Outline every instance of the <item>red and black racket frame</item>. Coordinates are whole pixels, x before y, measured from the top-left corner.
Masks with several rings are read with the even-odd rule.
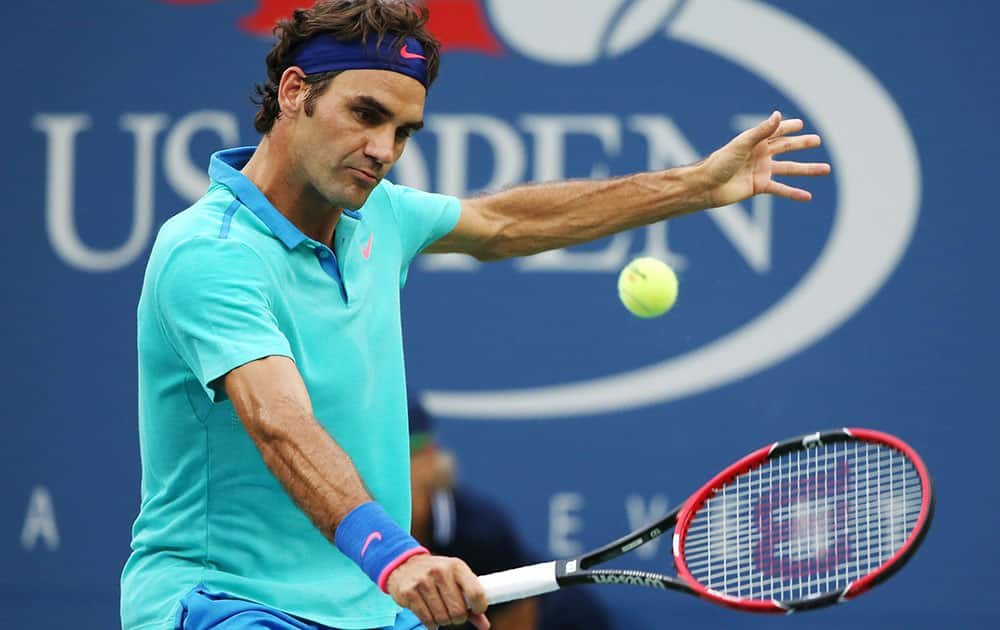
[[[561,586],[597,583],[635,585],[685,592],[731,608],[758,613],[788,613],[833,605],[856,597],[894,574],[905,565],[919,547],[928,531],[934,513],[934,500],[930,476],[921,459],[911,447],[892,435],[863,428],[842,428],[805,435],[774,443],[749,454],[717,475],[677,508],[656,522],[574,559],[556,561],[556,581]],[[841,591],[820,594],[803,599],[787,601],[741,599],[711,590],[697,581],[688,569],[683,558],[684,539],[695,515],[705,502],[736,477],[761,465],[768,460],[792,452],[835,442],[854,442],[882,444],[902,452],[911,461],[919,475],[922,489],[922,505],[916,524],[907,539],[895,555],[870,573],[854,581]],[[590,569],[594,566],[616,558],[676,528],[672,546],[674,565],[679,577],[650,572],[621,569]]]

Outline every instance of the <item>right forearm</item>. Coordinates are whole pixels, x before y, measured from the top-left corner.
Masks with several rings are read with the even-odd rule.
[[[311,402],[304,383],[293,362],[287,357],[271,356],[248,363],[228,373],[221,384],[225,390],[247,432],[254,442],[268,467],[302,511],[307,515],[326,537],[333,541],[337,526],[350,511],[370,498],[350,458],[314,417]]]
[[[464,620],[470,608],[474,619],[482,629],[488,625],[482,614],[487,606],[485,594],[471,570],[459,560],[433,557],[381,506],[370,498],[349,456],[314,417],[309,394],[291,358],[275,355],[249,362],[229,372],[221,384],[266,464],[298,506],[332,542],[376,584],[399,604],[409,608],[429,627],[453,620]]]
[[[301,510],[305,513],[327,538],[333,541],[337,526],[352,509],[363,503],[371,500],[349,456],[310,414],[299,414],[281,419],[280,426],[268,430],[259,424],[255,429],[247,427],[259,449],[266,464]]]

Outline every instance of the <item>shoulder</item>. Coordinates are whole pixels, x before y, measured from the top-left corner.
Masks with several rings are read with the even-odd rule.
[[[205,263],[227,263],[236,265],[254,261],[259,262],[266,256],[260,245],[275,239],[266,237],[259,225],[259,221],[225,186],[213,185],[207,193],[193,205],[172,217],[160,228],[151,251],[148,268],[154,270],[186,261],[201,261]]]
[[[212,186],[204,196],[192,205],[168,219],[160,228],[155,239],[150,257],[150,265],[164,262],[171,252],[181,244],[196,239],[219,239],[223,232],[223,227],[226,222],[231,220],[231,215],[235,212],[238,201],[226,188],[219,186]]]
[[[213,189],[193,205],[165,222],[157,234],[146,269],[145,284],[154,286],[166,282],[193,292],[202,286],[221,283],[258,282],[264,279],[266,269],[260,248],[249,233],[253,231],[235,217],[239,214],[250,214],[227,190],[218,191]]]
[[[436,213],[440,207],[453,204],[460,205],[460,200],[456,197],[429,192],[403,185],[394,183],[390,180],[384,178],[373,191],[368,200],[361,210],[363,212],[373,208],[388,207],[398,216],[401,212],[406,213],[432,211]]]
[[[407,190],[413,190],[403,185],[397,184],[388,179],[383,179],[378,184],[373,191],[365,205],[366,208],[369,204],[388,204],[393,205],[397,204],[401,193]]]
[[[371,193],[363,206],[355,211],[357,217],[371,220],[377,217],[385,217],[391,220],[395,220],[398,214],[397,208],[398,204],[399,187],[386,179],[382,179]]]
[[[227,212],[232,214],[238,201],[229,189],[219,184],[213,184],[205,194],[189,207],[176,214],[165,222],[159,231],[157,239],[167,241],[193,234],[210,235],[220,235],[226,218]]]

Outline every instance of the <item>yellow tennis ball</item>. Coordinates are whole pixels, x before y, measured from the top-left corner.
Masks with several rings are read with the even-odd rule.
[[[675,302],[678,291],[678,281],[672,269],[662,261],[651,257],[642,257],[634,260],[621,271],[618,280],[618,289],[620,300],[631,313],[643,318],[650,318],[660,316],[670,309]]]

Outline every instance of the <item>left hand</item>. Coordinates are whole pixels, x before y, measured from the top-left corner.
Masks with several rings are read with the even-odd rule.
[[[782,120],[781,114],[776,111],[767,119],[756,126],[741,133],[724,146],[711,154],[698,166],[703,170],[709,207],[718,207],[738,202],[758,194],[770,194],[798,201],[809,201],[812,197],[810,192],[775,181],[773,176],[822,176],[830,173],[832,167],[825,163],[805,163],[773,160],[774,156],[787,152],[820,147],[821,137],[815,134],[787,136],[803,129],[803,121],[799,119]]]

